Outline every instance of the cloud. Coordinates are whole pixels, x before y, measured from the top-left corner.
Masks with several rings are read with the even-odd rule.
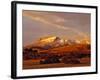
[[[44,12],[28,11],[23,11],[23,16],[25,16],[33,20],[35,20],[47,25],[53,26],[57,28],[65,30],[69,30],[73,32],[78,34],[80,36],[84,36],[82,37],[87,38],[87,35],[84,33],[77,30],[73,28],[61,25],[60,23],[63,23],[67,21],[65,19],[60,17],[53,14],[51,14]]]

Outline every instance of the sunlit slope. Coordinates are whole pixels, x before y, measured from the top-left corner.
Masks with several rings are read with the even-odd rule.
[[[61,54],[66,53],[66,54],[71,52],[75,53],[79,53],[82,54],[80,53],[85,54],[90,54],[90,50],[89,47],[90,45],[76,44],[76,45],[62,46],[54,48],[53,48],[46,50],[40,50],[40,53],[54,53]]]

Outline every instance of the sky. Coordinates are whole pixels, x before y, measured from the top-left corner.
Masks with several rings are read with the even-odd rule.
[[[34,42],[35,41],[42,37],[53,36],[55,36],[67,39],[81,39],[88,38],[89,40],[90,36],[90,31],[91,33],[90,28],[91,25],[90,21],[91,15],[88,13],[79,13],[63,12],[51,12],[41,11],[27,10],[23,10],[22,15],[22,20],[23,36],[23,45],[27,45]]]

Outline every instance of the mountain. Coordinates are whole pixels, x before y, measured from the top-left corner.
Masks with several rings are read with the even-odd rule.
[[[64,45],[64,40],[59,37],[53,36],[49,37],[41,38],[36,42],[37,46],[40,46],[44,48],[45,49],[56,47]]]
[[[39,39],[35,42],[32,44],[27,46],[27,48],[32,48],[45,49],[53,48],[63,46],[67,45],[66,46],[70,45],[79,44],[88,44],[89,42],[90,41],[83,39],[85,40],[78,41],[80,40],[67,39],[63,39],[59,37],[55,36],[47,36],[49,37],[44,37]]]
[[[90,44],[90,40],[86,39],[82,39],[84,40],[81,40],[81,44]]]

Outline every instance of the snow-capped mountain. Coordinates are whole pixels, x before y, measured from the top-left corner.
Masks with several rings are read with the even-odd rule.
[[[59,37],[55,36],[48,36],[50,37],[45,37],[41,38],[32,44],[28,46],[31,47],[35,48],[33,47],[38,48],[47,49],[51,48],[58,47],[66,45],[67,46],[68,45],[81,44],[86,44],[90,43],[86,40],[84,40],[78,41],[80,40],[67,39],[63,39]]]
[[[51,37],[42,38],[40,39],[36,42],[38,46],[40,46],[46,49],[53,47],[57,47],[63,45],[64,43],[63,39],[60,38],[55,36],[51,36]]]
[[[65,45],[69,45],[76,44],[78,43],[74,40],[68,39],[63,39],[59,37],[55,36],[51,36],[49,37],[41,38],[38,40],[37,41],[35,44],[36,46],[43,47],[45,49],[56,47],[62,46]]]

